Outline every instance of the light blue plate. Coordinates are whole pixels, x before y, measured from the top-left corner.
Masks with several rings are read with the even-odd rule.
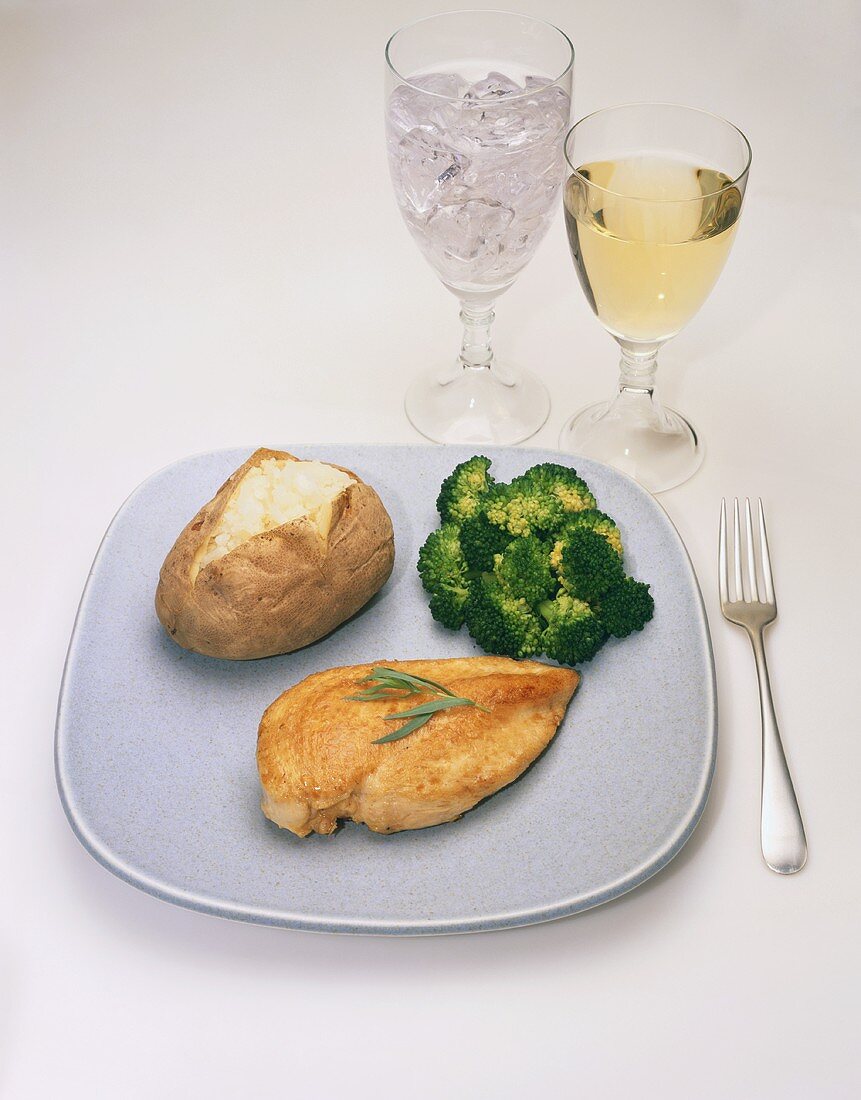
[[[298,447],[294,453],[347,466],[375,486],[393,519],[396,542],[395,572],[380,594],[357,616],[324,640],[293,654],[252,662],[224,662],[191,654],[174,645],[157,622],[152,603],[160,565],[179,530],[252,450],[222,451],[185,459],[152,476],[123,504],[98,551],[74,626],[60,698],[56,734],[56,768],[60,796],[74,832],[94,858],[122,879],[164,900],[223,917],[308,930],[357,933],[426,934],[496,929],[555,919],[605,902],[641,884],[671,860],[692,833],[707,800],[716,751],[716,698],[711,645],[699,587],[683,544],[660,505],[633,481],[604,465],[578,459],[575,466],[622,529],[628,571],[651,583],[657,612],[645,630],[622,642],[610,641],[582,671],[584,679],[552,744],[523,777],[453,824],[383,837],[351,822],[331,837],[297,838],[268,822],[260,811],[255,755],[257,725],[264,708],[281,692],[317,669],[376,660],[451,657],[478,653],[468,634],[446,631],[431,620],[415,568],[418,547],[436,522],[435,500],[441,481],[473,448],[365,446]],[[570,461],[550,451],[490,448],[495,477],[506,481],[537,461]]]

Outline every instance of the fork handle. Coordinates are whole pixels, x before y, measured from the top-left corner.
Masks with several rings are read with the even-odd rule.
[[[765,861],[770,868],[779,874],[793,874],[803,867],[807,858],[807,845],[804,827],[781,739],[773,702],[762,633],[751,630],[750,637],[755,658],[761,705],[762,737],[761,847]]]

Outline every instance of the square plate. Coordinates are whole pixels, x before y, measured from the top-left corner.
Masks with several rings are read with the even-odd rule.
[[[679,535],[656,500],[625,475],[595,462],[535,449],[487,449],[496,479],[507,480],[539,461],[573,463],[622,530],[627,571],[651,584],[657,611],[646,629],[621,642],[611,641],[581,670],[584,678],[552,743],[521,778],[452,824],[383,836],[350,822],[334,835],[299,839],[268,822],[260,811],[255,756],[257,725],[265,707],[285,689],[321,668],[365,662],[464,656],[479,652],[465,631],[449,632],[431,619],[415,568],[418,547],[438,521],[434,503],[442,480],[474,448],[353,446],[283,448],[301,457],[347,465],[376,488],[393,519],[396,545],[395,569],[387,585],[359,614],[321,641],[292,654],[251,662],[220,661],[185,652],[169,639],[156,620],[152,602],[161,562],[185,523],[251,451],[220,451],[185,459],[153,475],[121,506],[96,556],[75,622],[60,697],[56,734],[56,777],[65,812],[78,838],[99,862],[129,883],[166,901],[223,917],[314,931],[420,934],[488,930],[554,919],[600,904],[638,886],[673,858],[693,831],[708,797],[716,750],[716,697],[710,636],[696,577]]]

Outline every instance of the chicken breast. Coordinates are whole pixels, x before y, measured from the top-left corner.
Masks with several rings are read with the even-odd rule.
[[[578,673],[571,669],[493,656],[365,664],[331,669],[313,674],[283,693],[264,713],[258,732],[257,764],[263,789],[262,811],[270,820],[299,836],[333,832],[339,819],[349,818],[381,833],[422,828],[453,820],[518,777],[551,741],[580,679]],[[375,666],[381,665],[434,681],[488,709],[460,706],[436,713],[426,724],[403,739],[379,745],[372,742],[398,727],[384,716],[413,707],[428,697],[358,701],[345,699],[366,687],[359,683]]]

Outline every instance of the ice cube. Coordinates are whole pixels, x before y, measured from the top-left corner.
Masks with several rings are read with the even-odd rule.
[[[544,88],[530,95],[507,101],[505,97],[488,100],[464,100],[463,123],[462,131],[465,141],[455,139],[455,143],[468,150],[470,145],[480,148],[499,148],[520,149],[543,142],[559,141],[568,125],[570,110],[570,100],[565,91],[555,86]]]
[[[536,164],[523,164],[523,157],[510,158],[511,164],[504,163],[486,183],[484,191],[496,200],[515,210],[518,218],[544,213],[552,204],[562,177],[561,166],[558,162],[547,165],[547,150],[544,158]],[[467,184],[473,179],[471,174],[467,179]]]
[[[525,265],[534,252],[538,244],[545,234],[550,221],[549,213],[545,212],[524,218],[518,217],[511,227],[504,242],[505,252],[504,261],[507,267],[514,271]]]
[[[529,102],[537,105],[543,114],[549,132],[554,132],[563,128],[567,129],[570,119],[570,112],[571,104],[570,97],[566,91],[557,85],[550,85],[537,90],[534,95],[529,97]]]
[[[515,216],[512,210],[495,201],[475,198],[463,202],[441,205],[430,217],[427,224],[428,237],[435,251],[440,250],[446,258],[467,266],[474,275],[492,266],[498,258],[503,235]]]
[[[431,73],[410,78],[410,84],[434,95],[452,98],[459,98],[463,96],[469,86],[468,82],[461,75],[448,73]]]
[[[386,118],[390,127],[406,132],[419,127],[423,124],[427,125],[430,121],[428,117],[428,97],[408,85],[401,85],[394,89],[388,100]]]
[[[447,147],[443,136],[437,128],[430,126],[411,129],[396,145],[392,158],[392,173],[396,190],[416,212],[426,212],[434,205],[445,200],[446,191],[454,185],[469,166],[469,159]]]
[[[556,98],[544,99],[543,93],[509,100],[504,97],[488,100],[463,100],[459,127],[451,127],[453,144],[467,151],[486,149],[518,149],[557,138],[567,121],[567,115],[563,116]]]
[[[435,73],[413,78],[410,84],[401,84],[392,91],[387,104],[387,121],[390,126],[405,132],[415,128],[425,128],[432,126],[445,129],[448,124],[446,109],[450,100],[446,96],[457,101],[469,84],[458,74]]]
[[[499,100],[492,106],[485,101],[473,100],[465,100],[457,125],[450,128],[452,144],[468,153],[480,153],[484,150],[505,146],[518,130],[520,123],[520,115],[513,110],[511,105],[505,106]]]
[[[524,92],[524,87],[505,75],[497,72],[490,72],[487,77],[471,85],[465,93],[465,98],[482,100],[499,98],[504,96]]]

